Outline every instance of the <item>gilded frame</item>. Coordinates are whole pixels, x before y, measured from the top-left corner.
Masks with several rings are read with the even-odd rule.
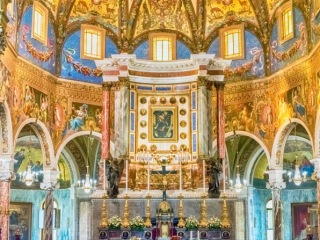
[[[149,106],[149,110],[148,119],[149,120],[148,127],[148,138],[149,142],[153,143],[162,142],[167,142],[169,143],[174,142],[178,142],[178,128],[179,130],[178,123],[178,116],[177,111],[178,113],[178,107],[176,106],[172,107],[166,106]],[[173,137],[171,138],[155,138],[153,133],[153,127],[156,122],[156,120],[154,114],[155,111],[171,111],[172,113],[171,123],[173,126]]]

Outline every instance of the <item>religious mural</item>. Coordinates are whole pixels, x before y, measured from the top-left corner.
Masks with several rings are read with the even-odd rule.
[[[264,57],[264,53],[261,44],[256,36],[249,31],[245,31],[245,55],[244,59],[237,60],[233,60],[230,66],[225,69],[225,80],[229,81],[250,80],[257,79],[265,77]],[[212,43],[209,48],[207,53],[213,54],[217,57],[221,57],[220,48],[220,43],[221,39],[218,36]]]
[[[300,10],[294,7],[293,9],[294,23],[294,37],[281,44],[279,42],[279,27],[277,21],[275,22],[272,33],[270,41],[271,67],[271,73],[274,73],[291,63],[299,59],[303,56],[307,54],[308,49],[307,44],[307,34],[305,22],[303,15]]]
[[[70,169],[65,160],[61,158],[59,158],[58,163],[58,171],[60,172],[59,174],[58,181],[60,185],[60,188],[69,188],[71,185],[71,176]]]
[[[77,21],[88,21],[93,20],[97,22],[102,25],[111,29],[116,33],[118,33],[119,6],[118,0],[76,0],[73,6],[69,20],[68,25]]]
[[[190,9],[193,5],[185,5],[184,1],[180,0],[143,0],[143,1],[140,7],[136,28],[135,35],[136,36],[146,31],[156,29],[164,29],[177,30],[187,35],[187,36],[191,36],[191,32],[187,16],[187,12],[194,10]]]
[[[226,23],[230,21],[247,21],[257,25],[257,21],[253,10],[249,0],[206,0],[206,36],[208,36],[212,31],[218,27],[222,26]]]
[[[82,31],[78,30],[67,38],[62,51],[61,60],[61,76],[67,79],[74,79],[86,82],[101,84],[102,80],[102,74],[103,74],[102,70],[96,67],[94,60],[82,59],[80,53],[80,46],[81,32]],[[111,54],[118,54],[118,50],[116,46],[111,39],[107,37],[105,45],[105,57],[107,58],[111,56]]]
[[[46,45],[43,44],[36,40],[31,37],[32,23],[32,7],[29,7],[25,12],[22,17],[18,34],[18,40],[19,45],[18,49],[19,55],[25,58],[33,63],[54,74],[56,65],[55,60],[56,39],[54,29],[50,19],[49,18],[48,25],[48,41]]]
[[[31,240],[32,222],[32,203],[25,203],[11,202],[10,205],[9,227],[9,240],[14,240],[16,239],[15,235],[15,231],[19,230],[21,235],[20,238],[22,240]]]
[[[7,35],[9,40],[13,47],[14,46],[15,48],[16,40],[17,23],[16,14],[16,2],[13,3],[12,2],[10,6],[8,3],[7,14],[7,16],[9,21],[6,28]]]

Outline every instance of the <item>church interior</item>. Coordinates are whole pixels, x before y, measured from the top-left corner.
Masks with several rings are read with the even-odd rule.
[[[120,240],[221,240],[320,240],[320,91],[320,0],[0,0],[0,240],[95,240],[99,239]]]

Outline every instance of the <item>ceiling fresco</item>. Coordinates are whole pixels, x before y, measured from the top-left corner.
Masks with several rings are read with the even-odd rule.
[[[206,36],[210,34],[214,29],[230,21],[237,20],[244,21],[248,21],[253,23],[257,25],[257,21],[253,10],[249,0],[208,0],[206,3]]]
[[[68,24],[78,21],[95,21],[106,27],[111,28],[116,34],[118,27],[119,7],[118,0],[76,0],[71,11]]]
[[[164,29],[177,30],[182,32],[190,37],[191,33],[188,21],[187,12],[186,6],[184,5],[182,0],[143,0],[142,4],[141,4],[139,13],[136,27],[135,36],[140,34],[146,31],[156,29]],[[192,9],[188,9],[189,11]]]

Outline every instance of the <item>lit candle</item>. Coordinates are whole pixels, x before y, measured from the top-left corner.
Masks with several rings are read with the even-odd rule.
[[[203,160],[203,193],[205,193],[205,160]]]
[[[150,191],[150,162],[148,159],[148,194]],[[147,159],[148,157],[148,152],[147,154]]]
[[[194,238],[193,237],[192,234],[193,236],[193,232],[191,230],[191,234],[190,239]]]
[[[126,161],[126,194],[128,191],[128,158]]]
[[[197,239],[199,239],[199,231],[197,231]]]
[[[182,191],[182,158],[181,153],[177,156],[179,156],[180,164],[180,194]]]

